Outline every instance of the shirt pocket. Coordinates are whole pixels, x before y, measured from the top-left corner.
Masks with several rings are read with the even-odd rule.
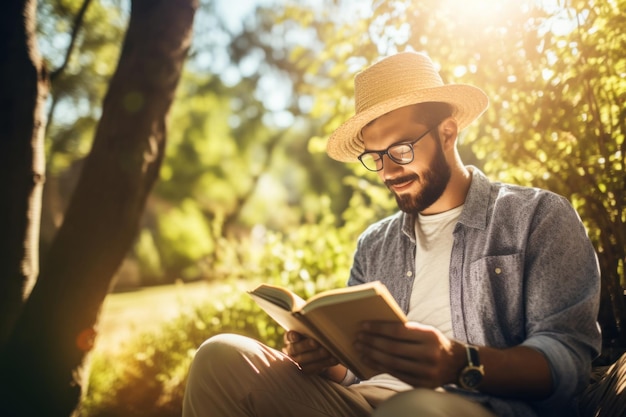
[[[522,253],[488,256],[478,259],[470,264],[469,281],[464,291],[465,317],[469,319],[468,328],[468,336],[479,333],[481,340],[474,341],[502,347],[523,342],[525,337],[524,298],[524,266]]]

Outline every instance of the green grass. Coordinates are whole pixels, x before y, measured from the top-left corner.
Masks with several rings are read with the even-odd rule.
[[[135,291],[108,295],[103,306],[99,323],[99,332],[91,359],[88,389],[81,403],[81,415],[87,417],[180,417],[186,375],[196,349],[206,338],[222,330],[249,332],[253,336],[259,337],[255,320],[250,317],[250,309],[254,302],[244,294],[254,283],[230,280],[219,283],[200,282],[143,288]]]
[[[111,353],[118,352],[137,335],[158,330],[164,323],[177,317],[183,312],[201,304],[216,300],[228,294],[233,295],[233,291],[243,292],[251,285],[245,284],[233,286],[232,282],[227,284],[200,282],[194,282],[143,288],[132,291],[109,294],[104,302],[98,325],[98,334],[95,347],[96,352]]]

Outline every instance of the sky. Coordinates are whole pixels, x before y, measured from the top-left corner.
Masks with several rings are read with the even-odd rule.
[[[227,23],[230,29],[236,31],[241,29],[241,22],[243,17],[251,13],[258,4],[268,3],[271,1],[265,0],[216,0],[218,14],[220,14]],[[233,7],[234,3],[237,6]]]

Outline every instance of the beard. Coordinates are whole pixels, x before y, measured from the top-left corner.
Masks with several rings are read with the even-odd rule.
[[[423,173],[421,177],[416,174],[412,174],[391,180],[385,181],[385,185],[393,192],[398,206],[404,212],[410,214],[416,214],[428,208],[440,198],[446,188],[451,176],[451,170],[445,158],[441,144],[437,140],[437,151],[430,163],[429,168]],[[422,185],[422,189],[416,194],[397,194],[391,187],[392,185],[412,181],[419,181]]]

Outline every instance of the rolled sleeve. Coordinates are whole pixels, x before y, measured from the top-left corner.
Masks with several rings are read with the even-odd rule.
[[[523,344],[536,349],[543,353],[550,364],[554,388],[552,396],[535,405],[543,409],[559,409],[565,404],[571,403],[573,398],[584,389],[588,382],[592,359],[599,353],[601,343],[600,334],[596,319],[599,306],[600,277],[596,255],[578,216],[565,199],[555,197],[539,208],[537,214],[538,221],[529,239],[528,248],[529,257],[526,300],[528,337]]]

